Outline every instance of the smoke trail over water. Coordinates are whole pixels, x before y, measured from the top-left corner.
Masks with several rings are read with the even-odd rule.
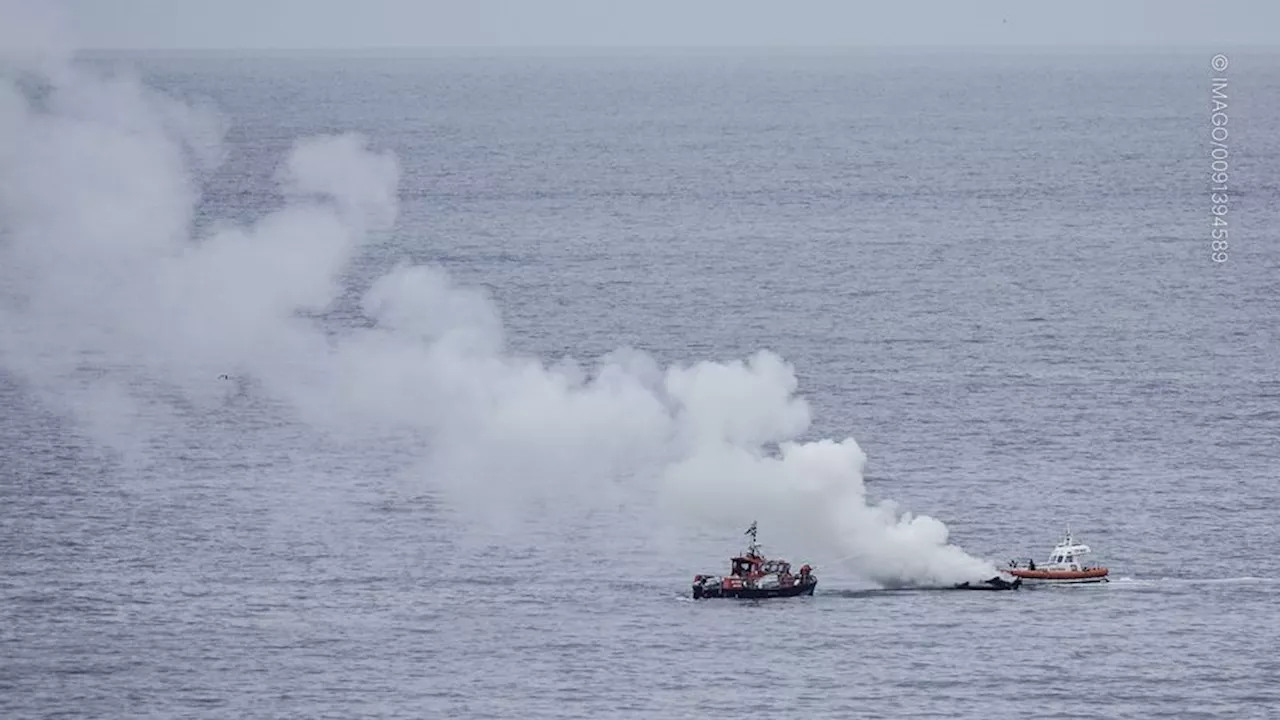
[[[343,276],[365,245],[385,239],[397,220],[398,163],[354,134],[298,141],[278,173],[285,205],[249,226],[225,225],[193,238],[194,214],[200,190],[195,171],[219,162],[221,126],[216,119],[165,98],[128,79],[97,77],[45,45],[8,60],[0,80],[0,369],[24,380],[43,401],[74,414],[98,440],[126,449],[157,423],[181,422],[178,406],[207,410],[226,395],[214,378],[229,372],[306,428],[345,437],[406,439],[424,478],[464,508],[501,497],[601,508],[654,493],[679,519],[737,531],[757,517],[773,542],[824,557],[846,557],[847,570],[888,585],[926,585],[989,577],[995,568],[947,543],[947,528],[932,518],[901,514],[891,503],[869,504],[862,479],[863,453],[852,439],[796,444],[811,420],[790,365],[766,351],[741,362],[662,368],[643,353],[621,350],[586,368],[567,361],[552,366],[507,350],[497,310],[483,293],[459,286],[433,266],[397,265],[366,288],[359,306],[368,323],[334,332],[315,318],[344,293]],[[4,4],[6,33],[30,20]],[[31,92],[33,79],[48,92]]]

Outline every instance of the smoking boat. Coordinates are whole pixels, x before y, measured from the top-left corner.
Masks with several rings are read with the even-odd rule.
[[[1016,561],[1010,561],[1010,567],[1006,572],[1029,583],[1042,584],[1075,584],[1109,582],[1107,568],[1083,564],[1082,557],[1092,552],[1088,545],[1075,542],[1068,527],[1063,538],[1053,549],[1049,561],[1038,567],[1033,559],[1024,567],[1019,566]]]
[[[972,583],[967,581],[954,586],[954,589],[961,590],[993,591],[1008,590],[1015,590],[1019,588],[1023,582],[1022,578],[1016,577],[1012,580],[1007,580],[998,575],[982,582]]]
[[[754,521],[745,534],[750,536],[751,542],[745,554],[731,558],[731,573],[725,576],[703,574],[695,575],[692,586],[693,598],[725,598],[758,599],[812,595],[818,581],[807,564],[801,566],[798,575],[792,575],[790,563],[784,560],[764,558],[756,541],[757,526]]]

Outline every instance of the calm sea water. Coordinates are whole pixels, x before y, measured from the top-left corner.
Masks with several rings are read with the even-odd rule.
[[[705,717],[749,707],[776,717],[1275,717],[1280,708],[1277,462],[1280,458],[1280,254],[1276,172],[1280,154],[1280,64],[1275,57],[1233,55],[1230,76],[1230,250],[1226,264],[1210,261],[1210,54],[1177,55],[458,58],[148,58],[137,63],[151,83],[183,97],[211,100],[231,123],[227,164],[205,179],[201,219],[253,219],[279,202],[270,176],[297,136],[356,129],[400,157],[402,214],[394,239],[371,250],[351,279],[353,292],[402,257],[435,264],[494,295],[518,351],[588,359],[625,345],[667,361],[732,360],[768,347],[793,363],[815,418],[811,438],[854,436],[867,453],[871,492],[948,522],[954,541],[980,556],[1042,558],[1069,521],[1116,578],[1107,586],[998,593],[881,592],[831,566],[813,598],[763,603],[687,601],[691,574],[721,567],[740,535],[653,557],[609,533],[610,514],[547,524],[526,536],[492,530],[459,539],[475,519],[433,496],[428,479],[406,477],[395,456],[363,443],[326,444],[249,401],[147,435],[150,461],[127,465],[86,439],[13,377],[0,374],[0,716],[27,717]]]

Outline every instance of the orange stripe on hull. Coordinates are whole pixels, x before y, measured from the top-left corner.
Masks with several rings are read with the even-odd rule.
[[[1109,571],[1105,568],[1092,568],[1087,570],[1077,571],[1045,570],[1011,569],[1007,570],[1008,574],[1018,577],[1030,579],[1069,580],[1105,577]]]

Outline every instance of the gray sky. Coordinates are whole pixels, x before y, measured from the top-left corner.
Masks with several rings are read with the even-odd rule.
[[[968,46],[1047,45],[1159,46],[1274,46],[1280,36],[1280,0],[1063,0],[1056,2],[1032,0],[883,0],[859,3],[843,0],[63,0],[80,46],[96,48],[281,48],[642,46]]]

